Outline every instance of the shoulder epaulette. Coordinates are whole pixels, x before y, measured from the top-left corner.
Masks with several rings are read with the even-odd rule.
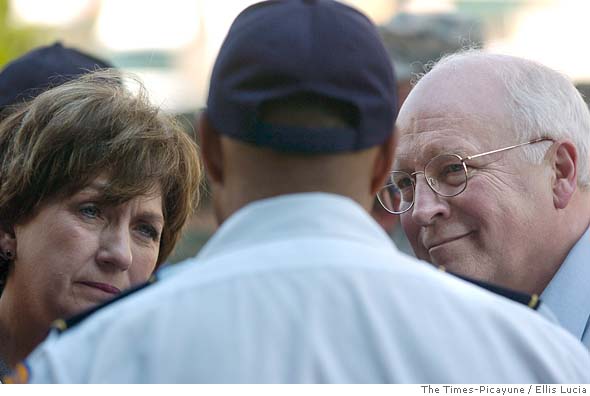
[[[155,283],[157,279],[155,275],[152,275],[148,281],[135,287],[126,290],[112,299],[106,302],[67,319],[57,319],[52,323],[51,328],[56,330],[61,333],[77,325],[96,312],[110,305]]]
[[[454,273],[446,270],[444,267],[440,266],[439,269],[468,282],[474,284],[487,290],[516,302],[523,304],[534,310],[537,310],[541,304],[541,300],[537,294],[529,294],[517,291],[487,282],[475,279]]]

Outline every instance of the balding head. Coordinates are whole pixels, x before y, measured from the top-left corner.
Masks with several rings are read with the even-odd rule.
[[[505,142],[519,142],[541,137],[550,137],[556,139],[568,139],[575,143],[580,157],[578,177],[579,186],[586,189],[590,186],[590,167],[588,160],[590,149],[590,113],[580,94],[569,79],[558,72],[536,62],[511,56],[473,50],[447,56],[437,63],[418,83],[408,98],[409,103],[401,109],[397,125],[402,130],[408,130],[403,126],[410,122],[416,111],[428,111],[432,114],[470,114],[471,119],[481,117],[480,121],[489,126],[491,135],[506,132]],[[534,162],[540,161],[544,150],[538,146],[529,146],[520,151],[525,158]]]
[[[478,57],[471,58],[454,58],[438,65],[430,72],[425,75],[415,87],[407,99],[407,105],[403,107],[398,118],[398,123],[407,122],[415,110],[435,113],[447,114],[449,111],[453,113],[479,113],[484,108],[488,117],[495,119],[506,111],[502,102],[498,104],[498,99],[506,96],[507,92],[498,76],[493,72],[493,68],[486,62]]]

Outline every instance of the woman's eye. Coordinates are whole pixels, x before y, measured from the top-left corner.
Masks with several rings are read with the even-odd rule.
[[[151,239],[157,242],[159,239],[160,235],[158,231],[152,226],[148,224],[142,224],[137,227],[137,229],[142,235]]]
[[[80,209],[80,213],[86,217],[94,219],[100,216],[100,211],[98,207],[96,205],[92,204],[85,204],[87,205],[83,205]]]

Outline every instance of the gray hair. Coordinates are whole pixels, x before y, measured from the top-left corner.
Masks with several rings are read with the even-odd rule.
[[[590,112],[580,93],[565,75],[534,61],[505,55],[487,53],[480,50],[469,50],[445,56],[430,71],[436,70],[444,65],[465,60],[474,60],[481,61],[489,66],[489,71],[495,75],[502,81],[509,96],[505,104],[507,110],[511,116],[507,121],[518,143],[542,137],[549,137],[556,140],[567,139],[574,143],[578,152],[578,169],[577,182],[580,187],[586,189],[590,187],[589,153],[590,149]],[[523,147],[524,158],[534,163],[540,163],[547,149],[547,145],[537,144]]]

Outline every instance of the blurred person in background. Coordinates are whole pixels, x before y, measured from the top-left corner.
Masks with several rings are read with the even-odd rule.
[[[69,331],[53,334],[28,358],[12,380],[42,382],[218,383],[381,382],[443,383],[454,382],[590,382],[590,357],[574,338],[525,307],[492,294],[439,271],[399,252],[369,213],[375,195],[389,173],[394,147],[393,129],[397,111],[393,69],[374,25],[361,13],[339,2],[290,0],[261,2],[244,10],[234,22],[220,50],[212,74],[207,108],[201,120],[201,141],[217,216],[222,225],[195,259],[183,263],[161,282],[105,307]]]
[[[404,12],[399,12],[390,21],[379,26],[379,32],[390,55],[396,71],[399,107],[401,107],[418,77],[425,73],[431,65],[445,55],[451,54],[466,48],[481,47],[484,43],[484,35],[482,26],[478,20],[463,14],[453,13],[426,13],[416,14]]]
[[[400,12],[389,21],[378,28],[395,69],[397,81],[398,107],[402,105],[413,86],[414,81],[421,75],[426,72],[427,67],[439,59],[444,55],[456,52],[466,47],[482,47],[484,35],[482,27],[478,20],[458,13],[414,13]],[[394,241],[397,247],[405,253],[413,255],[413,250],[403,230],[399,225],[399,218],[386,211],[376,198],[371,213],[374,218],[388,233]]]
[[[15,106],[0,124],[0,360],[4,372],[32,351],[46,336],[54,320],[72,316],[120,295],[124,290],[145,283],[173,249],[184,223],[195,207],[201,172],[196,145],[174,120],[150,104],[143,88],[135,95],[125,88],[118,72],[104,71],[85,75],[39,94],[33,101]]]
[[[576,88],[581,94],[583,98],[587,105],[590,105],[589,100],[590,102],[590,83],[585,81],[583,82],[577,82],[575,86],[576,86]]]
[[[403,105],[398,120],[400,139],[389,183],[398,187],[401,194],[392,210],[400,215],[402,224],[417,257],[460,274],[539,296],[564,328],[590,348],[590,267],[587,262],[590,255],[590,167],[589,163],[590,129],[590,113],[581,96],[566,76],[533,61],[478,51],[469,51],[444,58],[418,82]]]
[[[12,106],[30,100],[42,92],[86,73],[97,70],[113,68],[108,62],[90,55],[74,48],[64,47],[61,43],[57,42],[51,45],[35,48],[6,65],[0,72],[0,120],[6,117]]]

